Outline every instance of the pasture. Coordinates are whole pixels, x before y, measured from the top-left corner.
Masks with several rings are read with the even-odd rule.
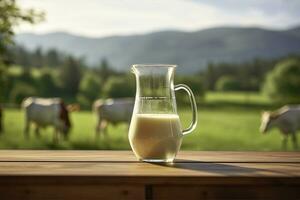
[[[206,96],[207,104],[200,105],[198,109],[199,117],[197,129],[192,133],[184,138],[181,150],[197,150],[260,151],[277,151],[281,150],[281,136],[278,130],[275,129],[265,135],[259,133],[260,117],[260,113],[264,107],[269,107],[267,100],[257,94],[248,94],[243,98],[243,94],[237,93],[219,94],[221,93],[211,93]],[[94,114],[89,111],[84,111],[72,113],[71,116],[73,127],[68,141],[61,140],[58,144],[53,143],[53,132],[52,127],[41,131],[41,137],[36,139],[33,128],[31,129],[30,138],[26,139],[23,134],[24,122],[23,110],[15,109],[5,109],[4,133],[0,135],[0,148],[4,149],[98,149],[123,150],[130,149],[127,137],[127,124],[121,124],[114,126],[110,125],[108,128],[108,136],[103,135],[96,140],[94,128],[96,120]],[[180,117],[185,128],[188,124],[191,116],[188,106],[183,109],[179,109]],[[230,105],[223,104],[217,105],[227,99]],[[291,146],[289,141],[288,150],[292,150]],[[214,106],[208,105],[212,102]],[[237,105],[233,104],[237,101]],[[254,104],[259,106],[253,106]]]

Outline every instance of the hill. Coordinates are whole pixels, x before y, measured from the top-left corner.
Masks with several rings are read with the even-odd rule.
[[[293,53],[300,53],[300,27],[281,31],[269,30],[260,28],[252,27],[243,28],[239,27],[219,27],[192,32],[172,31],[164,31],[138,35],[105,37],[101,38],[84,37],[63,32],[57,32],[45,34],[34,34],[30,33],[20,34],[15,37],[17,43],[21,44],[30,49],[34,49],[40,46],[44,49],[54,48],[79,56],[84,56],[90,64],[97,64],[103,58],[107,58],[112,65],[117,69],[122,71],[127,70],[131,64],[138,63],[164,63],[179,64],[178,72],[183,73],[192,73],[204,68],[208,62],[240,62],[249,60],[255,58],[274,58]]]

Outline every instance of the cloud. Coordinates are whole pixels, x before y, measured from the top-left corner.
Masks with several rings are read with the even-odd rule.
[[[272,27],[285,28],[300,23],[300,1],[298,0],[241,0],[243,1],[235,0],[191,0],[191,1],[212,6],[218,9],[224,13],[229,13],[236,16],[246,16],[250,19],[244,21],[251,21],[251,17],[258,17],[261,19],[256,23],[260,23],[266,26]]]
[[[23,25],[16,30],[19,32],[29,31],[39,33],[53,31],[64,31],[93,36],[99,36],[141,33],[164,29],[196,30],[211,27],[223,25],[241,25],[243,26],[254,25],[279,28],[284,28],[299,22],[295,15],[299,15],[295,8],[300,6],[296,1],[291,0],[288,6],[279,0],[274,0],[275,4],[268,4],[272,0],[245,0],[241,1],[235,0],[202,0],[134,0],[120,0],[116,1],[104,0],[91,0],[87,1],[81,0],[18,0],[21,6],[25,8],[32,7],[46,11],[46,21],[37,25]]]

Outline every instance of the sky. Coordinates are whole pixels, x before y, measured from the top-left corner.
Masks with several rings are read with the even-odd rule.
[[[43,22],[35,25],[21,25],[16,29],[17,33],[25,32],[44,33],[59,31],[64,31],[75,34],[96,37],[101,37],[115,35],[122,35],[139,34],[161,30],[177,29],[175,30],[191,31],[220,26],[255,26],[273,29],[285,29],[295,26],[300,25],[300,0],[16,0],[22,8],[33,8],[44,11],[47,19]]]

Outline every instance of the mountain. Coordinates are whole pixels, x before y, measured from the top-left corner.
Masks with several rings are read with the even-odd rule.
[[[165,63],[176,64],[180,67],[176,70],[181,73],[192,73],[204,68],[208,62],[237,62],[246,61],[255,58],[273,58],[286,55],[292,53],[300,53],[300,27],[281,31],[269,30],[260,28],[252,27],[243,28],[239,27],[219,27],[192,32],[172,31],[167,31],[155,32],[147,34],[124,36],[117,36],[98,38],[86,37],[70,34],[63,32],[57,32],[45,34],[35,34],[29,33],[17,35],[15,39],[17,43],[25,46],[30,49],[34,49],[40,46],[44,49],[55,48],[77,56],[84,56],[90,64],[97,64],[101,59],[106,58],[118,70],[127,70],[131,64],[140,63]]]

